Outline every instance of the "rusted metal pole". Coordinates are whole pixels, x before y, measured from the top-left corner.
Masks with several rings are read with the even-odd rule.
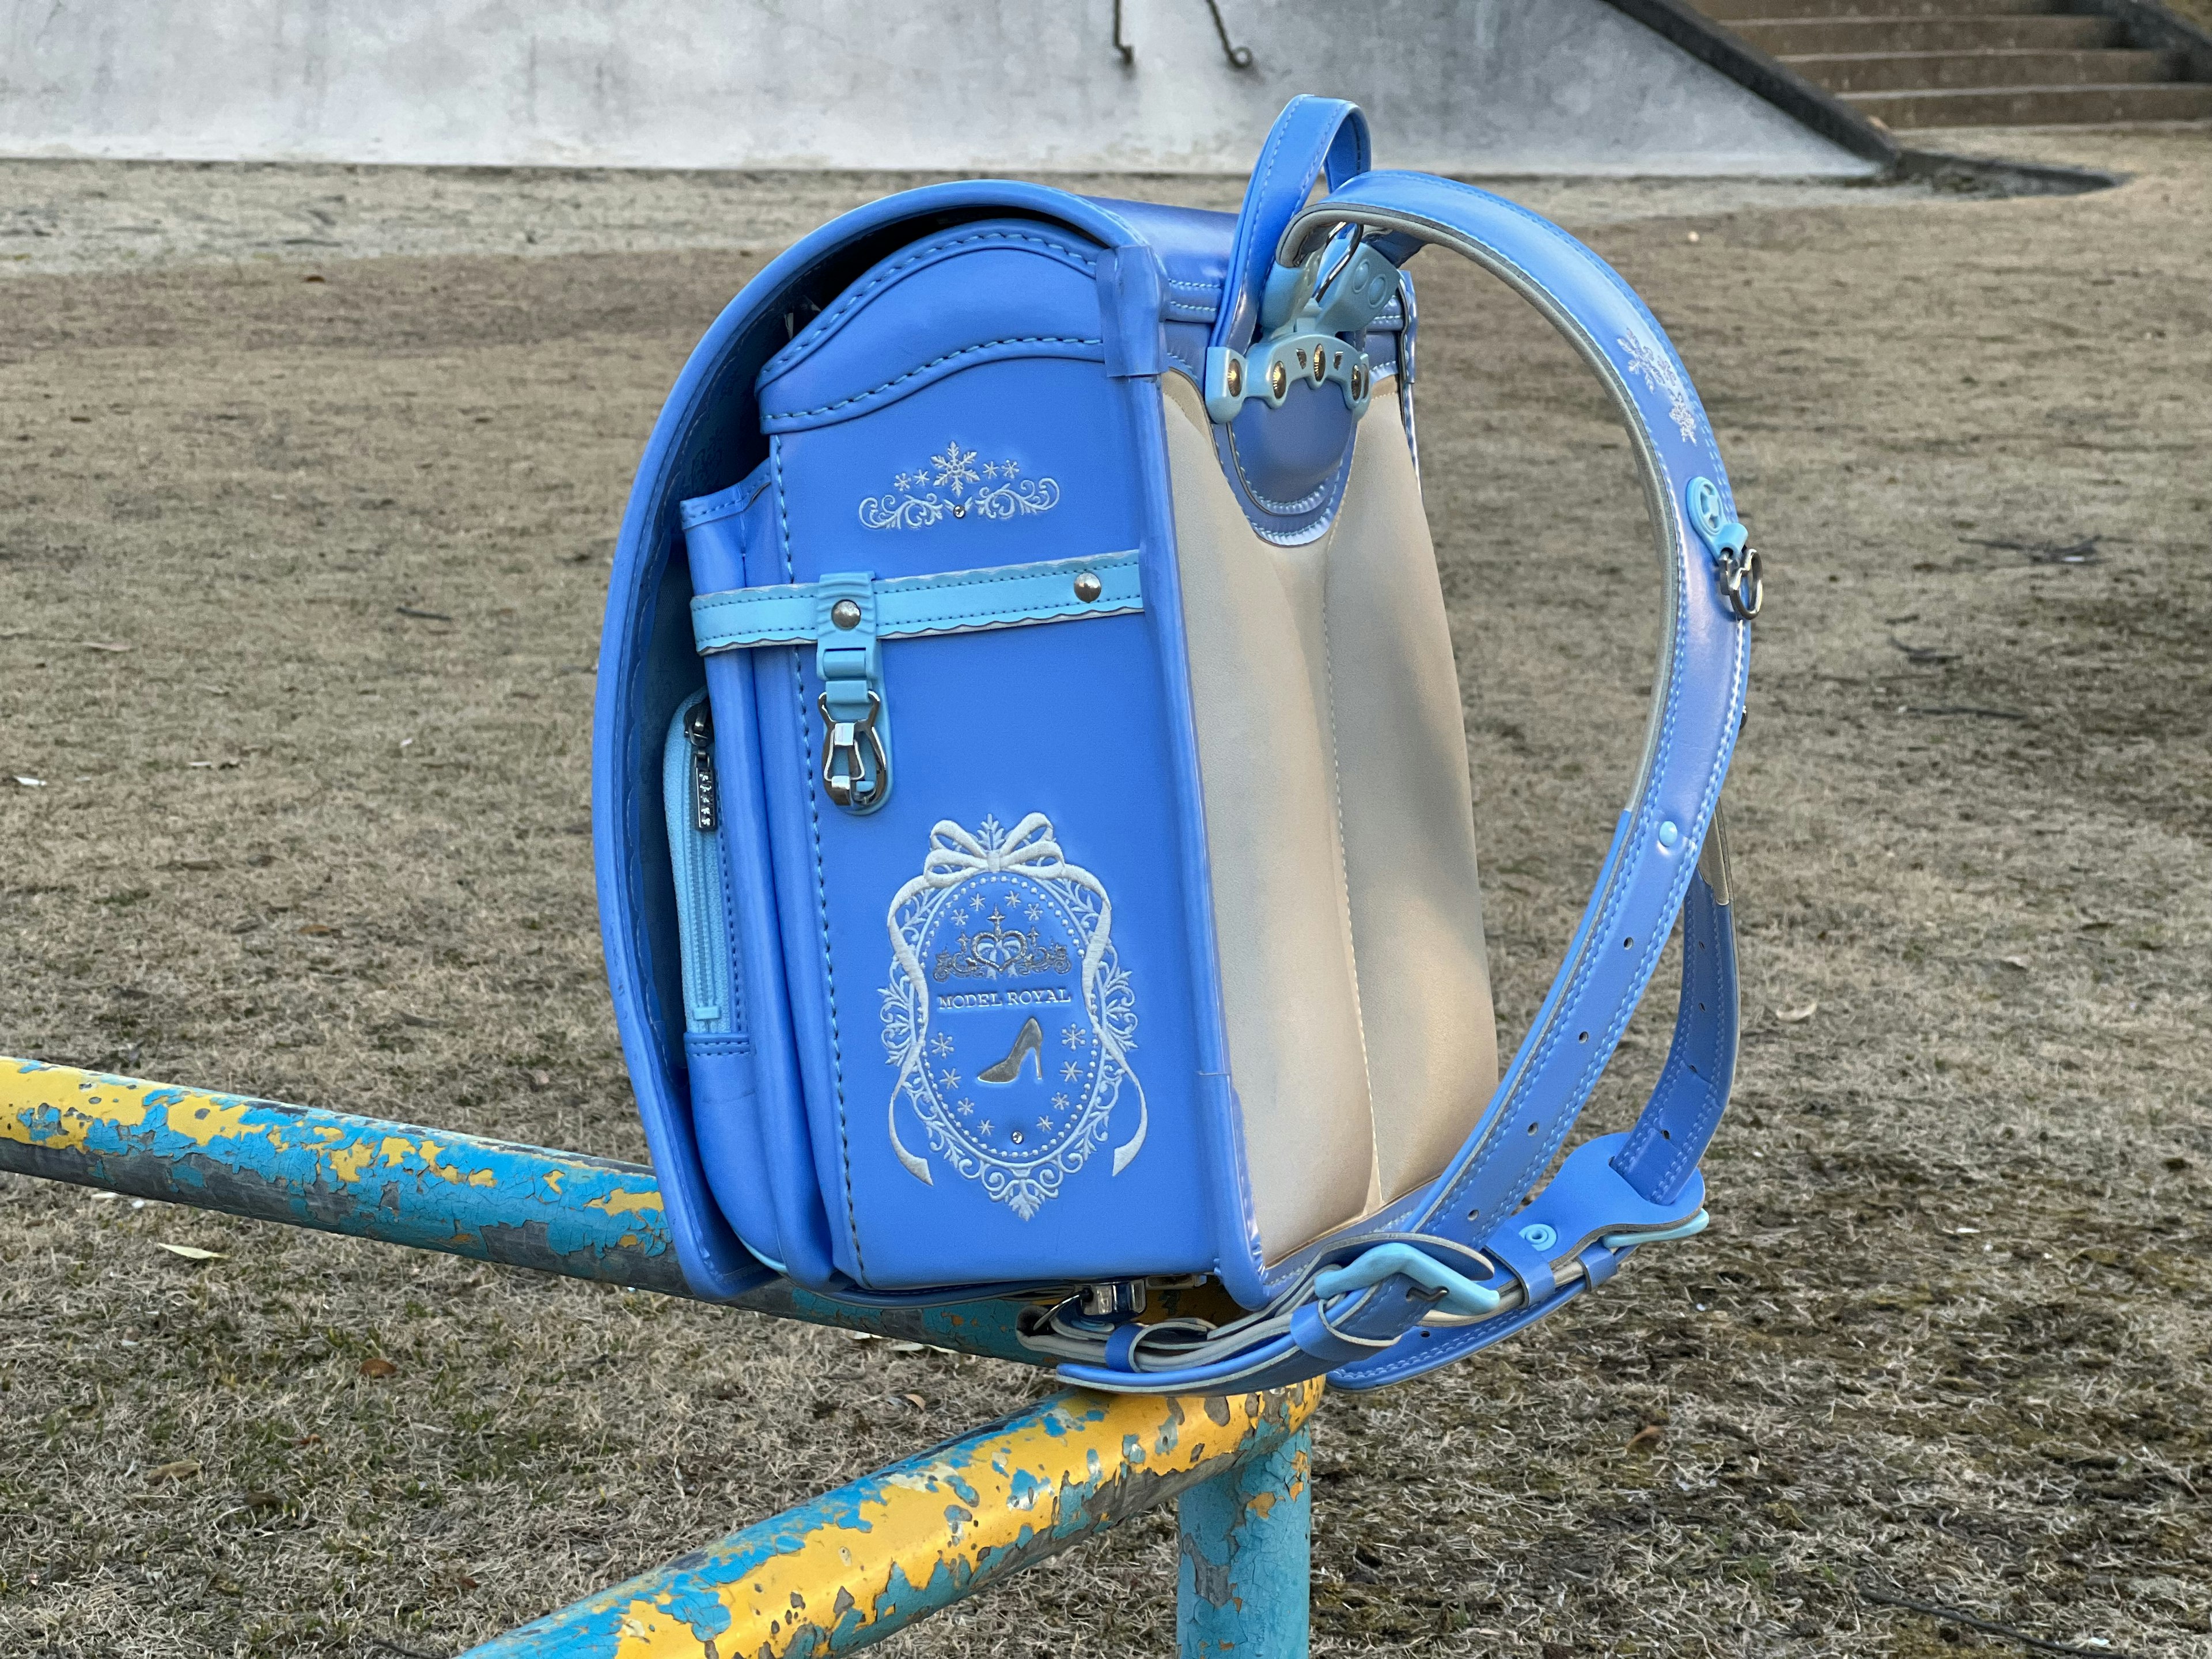
[[[0,1057],[0,1169],[127,1194],[678,1296],[689,1295],[667,1235],[659,1185],[647,1166],[449,1132]],[[1019,1304],[995,1299],[893,1310],[849,1304],[777,1280],[738,1297],[737,1304],[757,1311],[1036,1364],[1014,1334]]]
[[[1304,1492],[1304,1425],[1323,1391],[1317,1381],[1269,1393],[1224,1398],[1065,1393],[939,1448],[922,1453],[471,1650],[465,1659],[769,1659],[848,1651],[868,1644],[1165,1500],[1224,1486],[1244,1466],[1267,1468],[1246,1510],[1294,1468]],[[1295,1583],[1298,1610],[1279,1621],[1304,1632],[1306,1585]],[[1295,1498],[1267,1523],[1286,1537]],[[1270,1572],[1265,1587],[1292,1592],[1289,1578]],[[1274,1659],[1290,1649],[1266,1646],[1251,1651]]]

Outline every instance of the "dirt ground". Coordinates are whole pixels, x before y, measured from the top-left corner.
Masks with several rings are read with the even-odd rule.
[[[2103,1655],[2212,1655],[2212,133],[2201,127],[1975,141],[2135,175],[2096,196],[1978,202],[1919,191],[1686,199],[1580,222],[1666,320],[1706,397],[1771,574],[1745,746],[1731,785],[1748,1022],[1735,1106],[1707,1162],[1715,1227],[1698,1241],[1648,1252],[1600,1296],[1482,1358],[1381,1395],[1331,1397],[1316,1425],[1316,1650],[1486,1655],[1920,1655],[2011,1644],[1917,1601]],[[0,1051],[641,1157],[600,972],[586,822],[591,671],[612,536],[642,436],[686,349],[762,255],[714,247],[209,262],[200,254],[0,278]],[[1035,1395],[1048,1383],[1026,1370],[0,1176],[0,1650],[15,1656],[446,1654]],[[1498,289],[1424,256],[1424,468],[1466,685],[1504,1038],[1526,1025],[1618,809],[1648,685],[1652,573],[1622,437],[1567,352]],[[1158,1514],[891,1643],[897,1655],[1158,1655],[1173,1651],[1173,1517]],[[1673,1009],[1656,990],[1594,1121],[1616,1124],[1655,1073]],[[6,204],[84,198],[88,175],[15,167]]]

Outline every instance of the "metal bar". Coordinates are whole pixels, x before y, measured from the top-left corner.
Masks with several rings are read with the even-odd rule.
[[[1310,1430],[1303,1427],[1264,1451],[1183,1493],[1178,1503],[1180,1547],[1177,1595],[1177,1627],[1181,1659],[1307,1659],[1310,1634],[1311,1507]]]
[[[0,1057],[0,1170],[676,1296],[690,1296],[668,1238],[659,1187],[648,1166],[261,1100]],[[738,1304],[755,1311],[1036,1364],[1014,1332],[1019,1304],[995,1299],[889,1310],[850,1304],[778,1280],[740,1297]]]
[[[1223,1486],[1247,1459],[1271,1470],[1243,1504],[1259,1525],[1245,1524],[1244,1560],[1287,1561],[1291,1508],[1305,1517],[1306,1423],[1323,1389],[1317,1381],[1270,1393],[1233,1397],[1104,1395],[1073,1390],[879,1472],[474,1649],[464,1659],[767,1659],[844,1652],[866,1645],[1170,1498]],[[1273,1566],[1264,1574],[1233,1577],[1250,1591],[1295,1589],[1297,1632],[1304,1631],[1305,1582]]]

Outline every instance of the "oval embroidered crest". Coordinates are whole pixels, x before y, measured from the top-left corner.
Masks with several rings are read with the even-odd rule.
[[[890,1143],[904,1168],[933,1185],[931,1164],[900,1137],[902,1109],[920,1121],[928,1149],[1026,1221],[1112,1136],[1111,1119],[1126,1083],[1136,1097],[1136,1124],[1112,1156],[1115,1175],[1140,1151],[1148,1127],[1144,1096],[1127,1060],[1137,1022],[1133,991],[1111,944],[1112,902],[1095,875],[1066,860],[1048,817],[1033,812],[1008,830],[987,816],[975,834],[948,820],[934,825],[922,872],[893,897],[888,921],[893,962],[882,996],[883,1041],[897,1074],[888,1110]]]

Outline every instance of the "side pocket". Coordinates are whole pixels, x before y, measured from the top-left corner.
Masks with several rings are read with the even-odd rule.
[[[752,1046],[745,1028],[741,985],[737,975],[720,844],[721,811],[713,750],[713,716],[707,693],[702,690],[680,705],[671,722],[664,752],[664,799],[677,898],[686,1029],[684,1041],[694,1124],[710,1188],[749,1250],[780,1273],[784,1266],[763,1251],[763,1243],[777,1237],[761,1169]]]

